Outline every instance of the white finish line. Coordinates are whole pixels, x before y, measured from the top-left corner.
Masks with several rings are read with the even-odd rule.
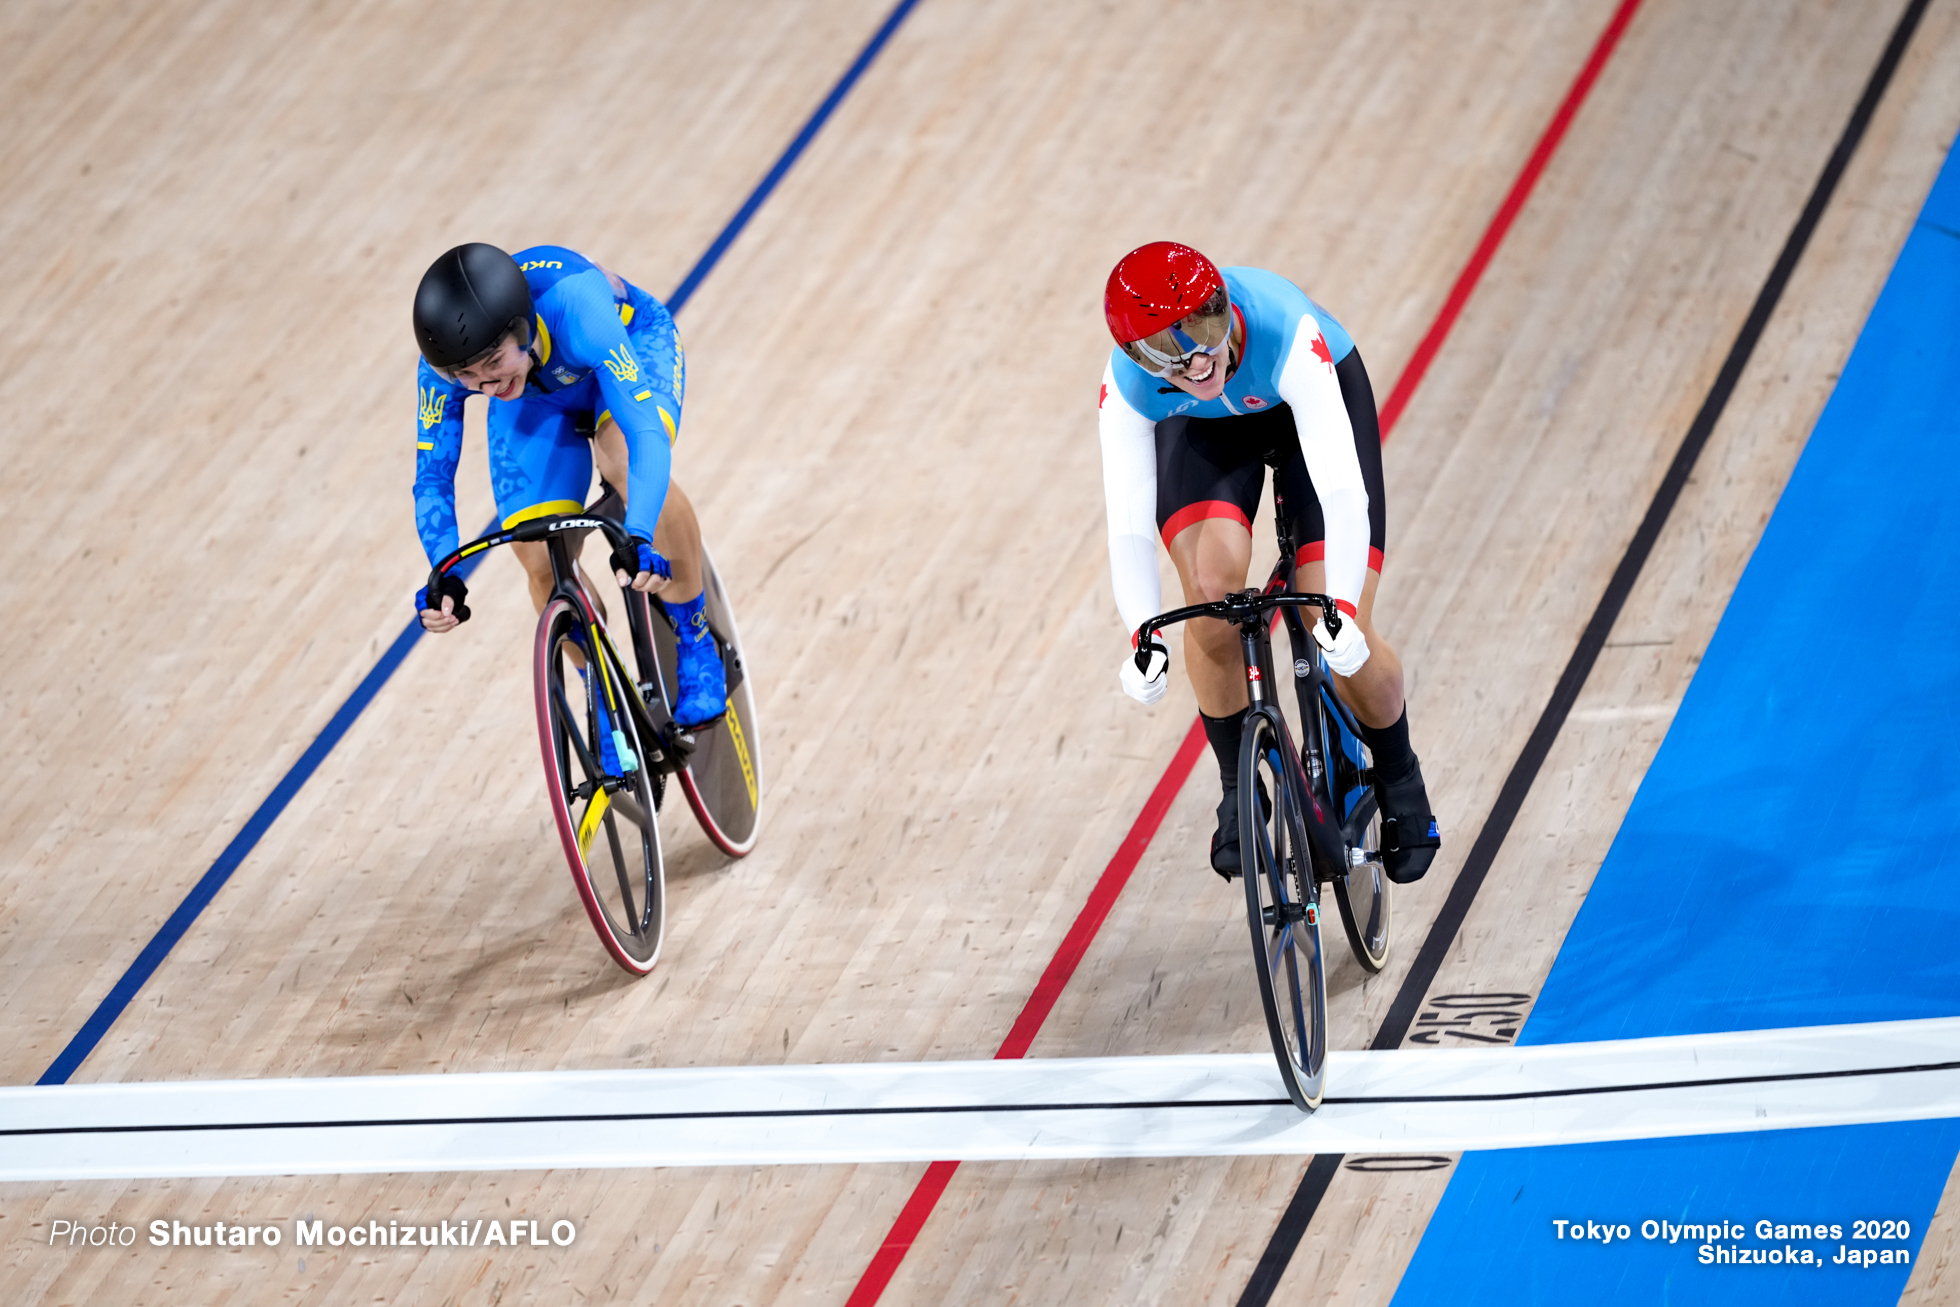
[[[1960,1018],[1513,1048],[1333,1052],[1324,1107],[1306,1116],[1287,1103],[1270,1054],[148,1083],[0,1089],[0,1180],[895,1162],[1268,1154],[1449,1152],[1960,1116]]]

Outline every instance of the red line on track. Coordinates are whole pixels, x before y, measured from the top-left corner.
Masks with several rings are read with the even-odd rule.
[[[1622,0],[1488,227],[1381,410],[1380,423],[1384,443],[1428,369],[1626,29],[1642,0]],[[1206,745],[1201,720],[1194,720],[1178,750],[1103,873],[1000,1048],[995,1059],[1022,1059],[1095,937]],[[846,1307],[874,1307],[955,1174],[958,1161],[931,1162],[846,1303]]]
[[[1105,869],[995,1056],[997,1061],[1023,1058],[1109,913],[1206,745],[1201,722],[1195,718],[1180,747]],[[847,1301],[847,1307],[869,1307],[877,1301],[952,1178],[958,1161],[932,1162]]]
[[[1206,745],[1201,722],[1195,718],[1172,760],[1103,873],[997,1053],[996,1059],[1024,1058],[1038,1030],[1046,1020],[1110,911]]]
[[[1437,316],[1393,388],[1379,415],[1384,444],[1513,222],[1526,201],[1639,6],[1640,0],[1623,0],[1514,183],[1469,260],[1460,273]]]

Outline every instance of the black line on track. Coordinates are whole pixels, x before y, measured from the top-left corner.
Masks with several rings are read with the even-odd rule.
[[[1268,1304],[1305,1230],[1344,1159],[1345,1154],[1317,1154],[1311,1160],[1300,1184],[1282,1216],[1275,1234],[1261,1255],[1239,1301],[1241,1307],[1247,1304]]]
[[[1291,1106],[1289,1098],[1281,1097],[1219,1100],[1134,1100],[1094,1102],[953,1104],[888,1107],[723,1110],[707,1111],[344,1119],[41,1127],[0,1129],[0,1138],[67,1135],[217,1132],[251,1130],[633,1122],[646,1121],[743,1120],[1038,1112],[1125,1111]],[[1960,1060],[1946,1062],[1808,1072],[1793,1072],[1491,1093],[1326,1097],[1323,1106],[1507,1102],[1716,1087],[1960,1071]],[[1329,1175],[1342,1155],[1320,1155],[1328,1160]]]
[[[1892,79],[1930,0],[1908,0],[1877,65],[1718,373],[1597,606],[1532,733],[1514,765],[1449,894],[1370,1048],[1400,1047],[1501,847],[1687,482],[1690,472],[1709,439]],[[1330,1154],[1331,1162],[1323,1171],[1317,1155],[1264,1251],[1237,1307],[1265,1307],[1304,1234],[1342,1156]]]

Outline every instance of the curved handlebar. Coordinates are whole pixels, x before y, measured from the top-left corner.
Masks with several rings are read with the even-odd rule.
[[[442,579],[464,559],[494,547],[516,542],[529,542],[576,530],[600,529],[615,548],[623,546],[630,538],[623,524],[610,518],[584,513],[535,518],[510,528],[489,533],[453,551],[435,564],[430,573],[426,594],[440,598]]]
[[[1219,601],[1184,607],[1160,614],[1144,622],[1136,632],[1136,664],[1140,672],[1148,672],[1148,644],[1158,631],[1165,627],[1193,618],[1208,617],[1228,621],[1241,626],[1255,622],[1269,611],[1289,607],[1317,606],[1322,609],[1329,636],[1338,636],[1345,620],[1332,597],[1321,594],[1288,592],[1284,593],[1265,593],[1255,589],[1246,589],[1229,595]]]

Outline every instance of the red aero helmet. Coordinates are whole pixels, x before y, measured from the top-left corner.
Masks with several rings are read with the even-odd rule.
[[[1113,336],[1125,353],[1147,371],[1160,377],[1182,372],[1196,353],[1215,354],[1226,344],[1230,329],[1229,294],[1218,268],[1198,251],[1174,242],[1158,241],[1135,249],[1118,262],[1105,285],[1105,316]]]
[[[1158,241],[1140,247],[1121,258],[1106,281],[1105,316],[1113,336],[1119,344],[1126,344],[1171,327],[1190,314],[1197,313],[1214,294],[1225,290],[1219,269],[1200,252],[1176,242]]]

